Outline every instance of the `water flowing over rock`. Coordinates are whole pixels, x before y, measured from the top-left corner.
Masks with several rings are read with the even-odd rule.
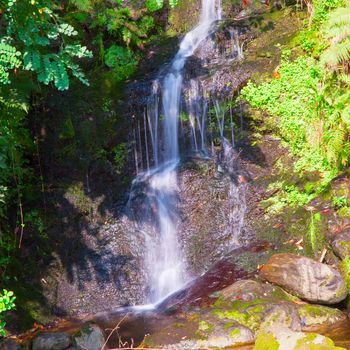
[[[221,19],[221,3],[216,0],[203,0],[199,24],[193,30],[186,34],[175,57],[167,68],[163,69],[158,78],[154,80],[145,112],[141,121],[144,130],[142,132],[139,121],[135,135],[135,162],[138,175],[133,183],[128,205],[128,217],[132,222],[136,231],[142,233],[145,248],[144,263],[148,278],[150,302],[158,301],[181,287],[191,276],[187,258],[183,253],[185,241],[181,231],[186,230],[182,225],[183,214],[181,204],[181,191],[179,187],[179,169],[182,157],[190,154],[203,159],[215,158],[217,153],[213,148],[213,136],[209,142],[208,99],[199,80],[186,76],[184,67],[187,61],[212,32],[215,22]],[[230,249],[239,244],[236,236],[241,232],[245,208],[241,189],[245,188],[231,180],[229,191],[231,212],[227,214],[228,228],[222,234],[230,239]],[[222,147],[218,161],[219,167],[218,172],[224,172],[233,178],[235,174],[233,166],[235,159],[234,140],[229,141],[225,138],[224,127],[225,116],[219,108],[216,115],[220,131],[219,136]],[[183,115],[189,116],[184,128]]]
[[[305,257],[287,253],[285,254],[277,254],[271,257],[267,263],[262,268],[260,272],[260,276],[269,282],[274,283],[284,288],[291,293],[312,302],[324,304],[335,304],[345,299],[347,295],[347,288],[340,272],[329,266]]]

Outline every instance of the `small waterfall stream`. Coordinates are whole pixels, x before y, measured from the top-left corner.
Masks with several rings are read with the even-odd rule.
[[[143,170],[146,162],[147,170],[140,172],[134,181],[129,200],[129,208],[138,231],[143,233],[145,245],[144,263],[150,288],[149,293],[149,303],[155,303],[182,287],[190,278],[187,273],[186,261],[181,248],[178,235],[178,229],[181,219],[177,209],[179,200],[178,175],[178,166],[180,162],[179,127],[181,120],[183,93],[186,84],[190,95],[186,102],[190,128],[192,148],[194,152],[206,157],[213,152],[208,152],[206,143],[208,122],[209,100],[204,95],[200,79],[191,79],[185,82],[184,73],[184,68],[186,61],[212,32],[213,24],[222,18],[221,0],[202,0],[202,8],[199,24],[185,36],[176,55],[163,76],[154,81],[146,112],[142,119],[144,127],[148,129],[149,139],[145,130],[146,161],[140,161],[140,165]],[[233,161],[234,154],[233,145],[224,138],[225,112],[221,107],[218,101],[213,100],[213,104],[219,126],[223,149],[224,167],[230,170],[226,164]],[[233,184],[230,189],[231,200],[238,210],[234,211],[227,220],[235,225],[235,230],[240,231],[242,226],[245,206],[240,204],[242,191]],[[141,136],[139,124],[137,124],[137,135]],[[152,147],[152,152],[148,147],[148,139]],[[153,167],[149,167],[153,160]],[[233,244],[237,243],[236,239]]]

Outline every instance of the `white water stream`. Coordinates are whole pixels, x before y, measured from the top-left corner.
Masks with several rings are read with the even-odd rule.
[[[144,225],[146,248],[145,266],[150,277],[151,292],[150,302],[156,302],[178,289],[188,280],[184,259],[178,239],[177,230],[179,219],[177,212],[177,196],[178,188],[177,167],[180,159],[179,150],[179,137],[178,133],[181,96],[183,84],[183,69],[187,58],[191,56],[201,43],[209,34],[213,23],[221,18],[221,5],[219,0],[203,0],[199,24],[185,36],[175,57],[163,81],[154,83],[154,93],[147,114],[153,150],[153,155],[155,167],[139,175],[135,181],[147,182],[147,194],[154,218],[154,225],[150,231],[150,224]],[[162,138],[158,134],[159,125],[163,125]],[[159,115],[159,103],[163,106],[163,116]],[[156,94],[161,90],[161,102]]]

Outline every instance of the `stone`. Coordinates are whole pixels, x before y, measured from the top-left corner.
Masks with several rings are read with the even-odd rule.
[[[105,342],[105,340],[103,332],[97,325],[93,324],[89,324],[84,327],[77,333],[73,337],[73,343],[74,347],[78,350],[101,350]]]
[[[260,281],[252,280],[240,280],[222,290],[218,294],[219,298],[226,300],[232,301],[237,300],[249,301],[253,301],[257,299],[267,299],[273,301],[278,301],[282,300],[291,301],[298,300],[298,298],[292,296],[285,292],[284,290],[277,286],[269,283],[264,283]]]
[[[3,339],[5,340],[0,340],[0,350],[20,350],[21,348],[19,344],[13,339]]]
[[[342,259],[344,259],[348,257],[350,257],[350,231],[345,231],[344,233],[338,234],[332,243],[332,247],[336,255]]]
[[[302,304],[304,305],[298,305],[298,314],[300,318],[303,330],[307,328],[307,327],[311,327],[319,325],[332,325],[339,322],[346,322],[347,318],[347,315],[341,311],[337,309],[319,305]]]
[[[263,267],[260,271],[260,277],[267,281],[278,285],[289,292],[301,298],[314,303],[325,304],[335,304],[340,302],[345,299],[348,293],[346,285],[342,276],[339,271],[325,264],[320,263],[308,258],[288,253],[274,254]]]
[[[265,313],[260,326],[259,331],[267,332],[282,328],[287,328],[293,331],[301,331],[302,327],[301,326],[301,321],[296,308],[292,303],[285,303],[281,302],[283,303],[272,305]]]
[[[69,347],[70,343],[70,339],[68,335],[64,333],[42,333],[37,336],[33,341],[32,349],[35,350],[63,350]]]
[[[340,347],[336,347],[331,339],[319,334],[313,333],[294,332],[284,328],[276,330],[275,332],[267,332],[269,333],[262,332],[258,334],[253,350],[322,350],[347,350]]]

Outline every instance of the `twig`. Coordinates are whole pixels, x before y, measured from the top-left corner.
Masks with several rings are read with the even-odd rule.
[[[327,252],[327,248],[324,248],[319,259],[319,262],[322,263],[324,259]]]
[[[111,332],[108,336],[106,340],[101,349],[101,350],[105,350],[104,349],[113,333],[116,331],[124,320],[129,314],[130,313],[125,314],[124,316],[118,323]],[[121,343],[121,340],[119,335],[118,333],[119,343]]]

